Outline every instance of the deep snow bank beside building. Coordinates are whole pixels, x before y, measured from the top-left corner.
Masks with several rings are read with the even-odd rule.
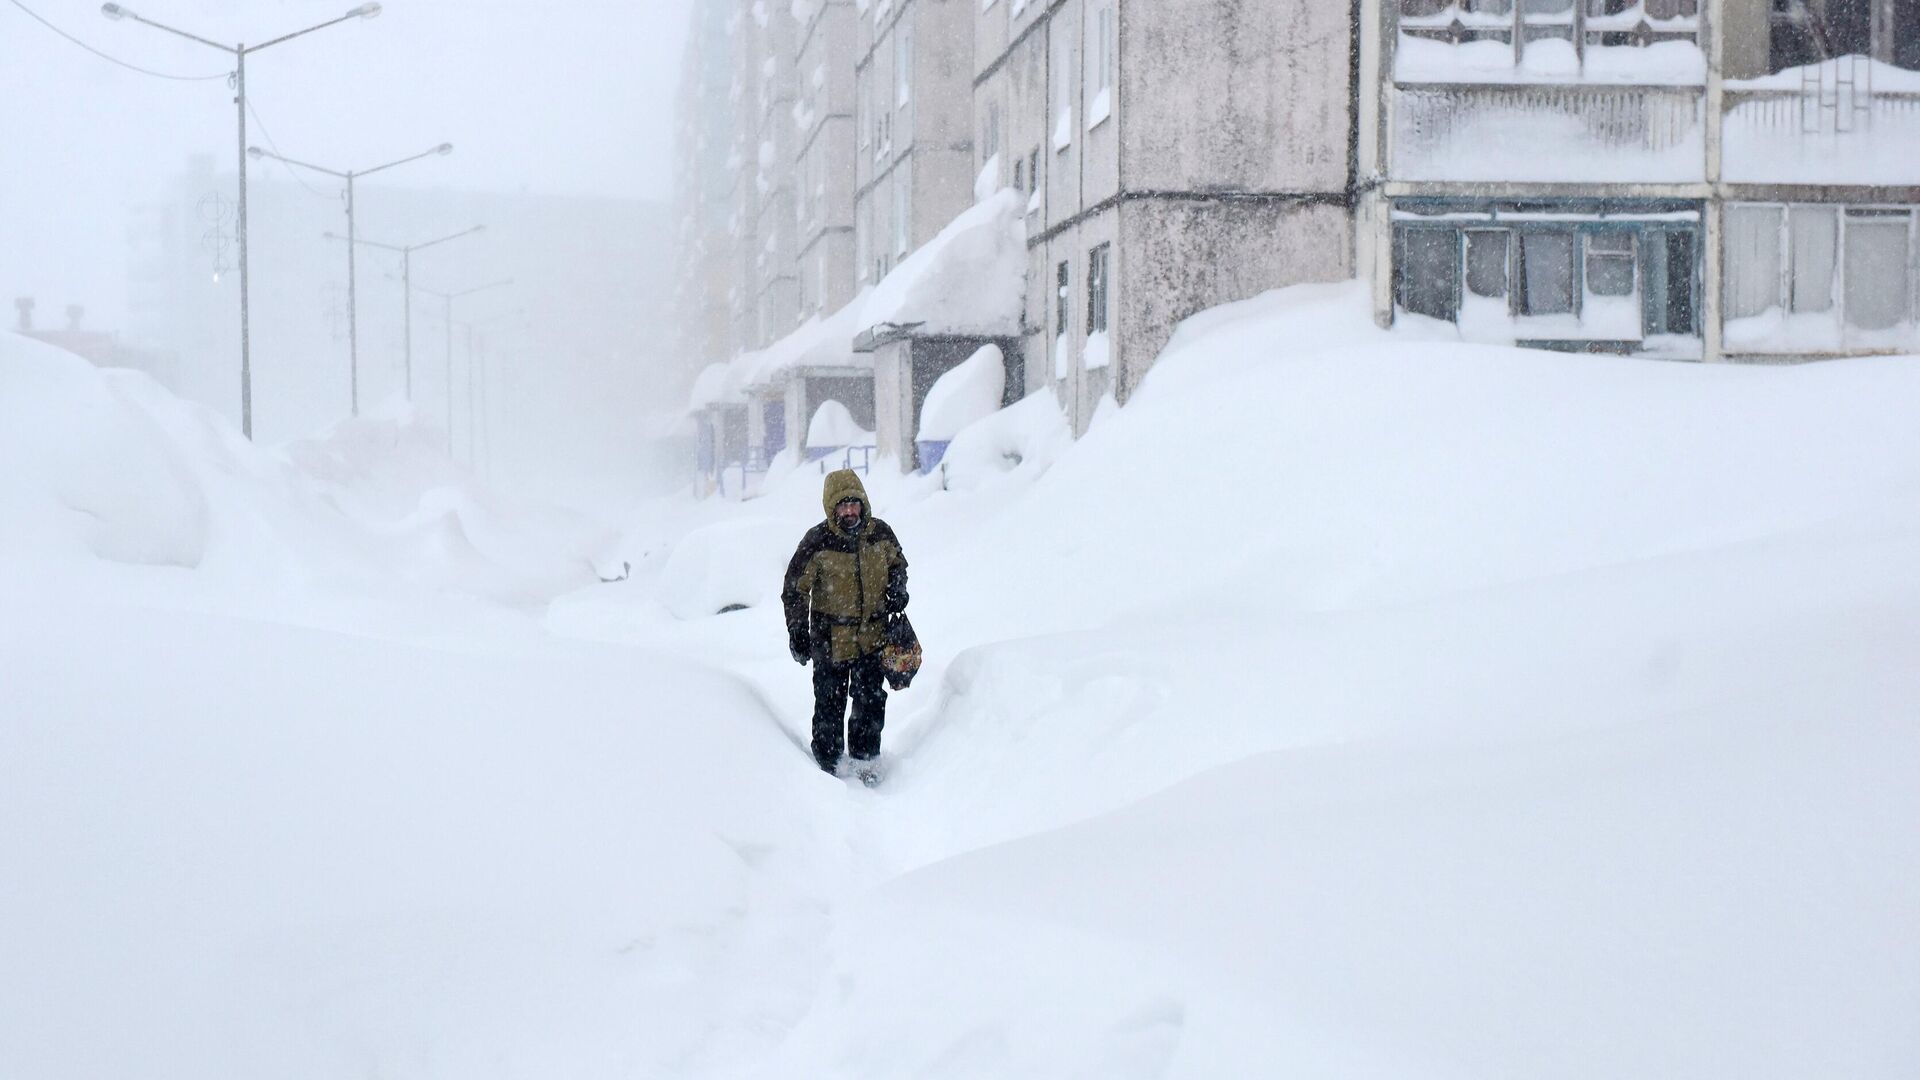
[[[871,490],[912,560],[913,615],[930,660],[916,688],[892,698],[889,780],[867,824],[899,879],[837,908],[821,996],[758,1075],[1262,1075],[1283,1061],[1324,1077],[1696,1075],[1720,1069],[1783,1080],[1827,1069],[1892,1080],[1916,1064],[1903,1019],[1920,993],[1908,912],[1920,896],[1920,808],[1897,778],[1918,772],[1920,613],[1920,363],[1898,357],[1786,369],[1684,365],[1472,346],[1375,331],[1356,287],[1294,289],[1206,313],[1184,325],[1135,397],[1080,440],[1004,471],[983,468],[942,492],[937,477],[877,479]],[[806,672],[787,661],[772,595],[779,567],[718,562],[704,570],[762,584],[756,607],[722,616],[653,617],[642,580],[621,609],[597,595],[556,613],[556,623],[663,643],[693,642],[758,680],[796,733],[807,723]],[[818,517],[818,477],[794,474],[772,485],[726,548],[763,561]],[[1053,408],[1043,396],[961,431],[954,444]],[[745,515],[712,503],[676,511],[688,522]]]

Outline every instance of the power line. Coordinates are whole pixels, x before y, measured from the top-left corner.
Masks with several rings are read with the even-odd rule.
[[[20,0],[8,0],[14,6],[45,27],[64,39],[98,57],[127,69],[153,77],[176,81],[207,81],[228,77],[228,73],[200,76],[175,75],[151,70],[119,59],[104,52],[71,35],[28,7]]]
[[[334,199],[343,197],[319,190],[307,183],[300,173],[279,156],[281,152],[269,129],[255,107],[249,99],[246,103],[247,110],[259,128],[262,136],[272,150],[283,170],[303,188],[316,197],[326,199]]]

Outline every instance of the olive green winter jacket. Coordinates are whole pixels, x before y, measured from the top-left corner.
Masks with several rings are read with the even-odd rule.
[[[907,561],[892,528],[871,514],[871,505],[857,473],[841,469],[824,478],[823,505],[827,519],[807,532],[788,564],[781,594],[791,647],[809,652],[814,660],[841,664],[875,653],[881,648],[886,617],[907,607]],[[834,518],[834,507],[848,498],[859,500],[864,510],[860,526],[850,534]]]

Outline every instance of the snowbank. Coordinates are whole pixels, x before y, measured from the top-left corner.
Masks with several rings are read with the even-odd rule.
[[[998,478],[1016,473],[1037,477],[1073,445],[1071,427],[1052,388],[1048,388],[965,426],[955,435],[940,459],[947,488],[954,491],[974,490]]]
[[[747,519],[720,522],[694,530],[678,543],[661,572],[660,601],[678,619],[694,619],[716,614],[733,607],[757,607],[777,600],[782,574],[801,533],[786,536],[781,522],[768,519]]]
[[[754,1077],[796,1075],[829,1060],[848,1074],[1259,1076],[1277,1059],[1332,1077],[1696,1075],[1732,1067],[1744,1077],[1902,1076],[1906,1004],[1919,992],[1904,924],[1920,842],[1920,805],[1898,778],[1920,769],[1920,739],[1905,721],[1920,700],[1920,574],[1910,555],[1920,538],[1920,364],[1897,358],[1786,368],[1668,364],[1471,345],[1373,328],[1363,284],[1286,289],[1186,321],[1130,401],[1073,443],[1049,393],[963,426],[947,451],[947,490],[918,477],[877,502],[906,545],[928,671],[893,703],[886,742],[893,769],[859,836],[894,867],[832,908],[827,967]],[[797,734],[805,730],[806,672],[783,661],[777,611],[699,621],[706,653],[740,657]],[[817,478],[796,475],[752,512],[786,543],[817,516]]]
[[[12,557],[83,554],[118,562],[194,567],[205,557],[211,528],[209,503],[169,432],[141,405],[142,388],[159,389],[145,376],[127,371],[99,371],[65,351],[12,333],[0,333],[0,458],[9,464],[0,471],[0,542]],[[196,428],[224,454],[209,416],[182,417],[184,427]]]
[[[820,476],[789,471],[751,503],[660,499],[635,524],[632,580],[564,596],[539,634],[496,628],[436,596],[410,613],[434,648],[393,643],[387,625],[323,634],[122,600],[127,575],[209,582],[234,529],[336,528],[342,551],[366,551],[365,514],[419,537],[451,509],[476,547],[540,532],[517,518],[489,538],[424,459],[383,481],[377,463],[410,453],[366,429],[283,459],[236,444],[225,458],[162,422],[155,437],[206,495],[208,536],[198,570],[100,570],[84,596],[30,581],[0,624],[0,705],[20,781],[0,784],[0,857],[31,870],[0,891],[0,955],[33,977],[0,984],[0,1075],[453,1078],[675,1076],[1263,1076],[1278,1062],[1323,1078],[1834,1076],[1908,1080],[1920,963],[1911,914],[1920,891],[1920,562],[1920,364],[1907,357],[1785,367],[1671,364],[1466,345],[1373,328],[1364,284],[1276,292],[1188,319],[1130,399],[1074,443],[1049,392],[959,428],[946,481],[874,471],[868,491],[905,546],[927,670],[890,704],[883,787],[847,790],[806,759],[811,672],[790,662],[775,590],[793,544],[820,516]],[[8,478],[7,497],[53,518],[45,488]],[[312,548],[281,539],[288,575],[317,578]],[[85,532],[54,532],[87,560]]]
[[[1003,354],[997,346],[988,345],[979,349],[965,361],[940,376],[928,391],[922,407],[918,436],[918,441],[949,441],[967,426],[993,414],[1001,407],[1005,390],[1005,366]]]
[[[884,324],[922,324],[922,332],[1006,336],[1018,333],[1024,301],[1027,258],[1025,225],[1019,194],[1005,188],[960,214],[933,239],[899,263],[874,289],[861,305],[858,321],[861,330]]]
[[[846,405],[836,400],[826,400],[820,405],[809,422],[805,445],[811,449],[874,445],[874,433],[861,428]]]
[[[445,458],[442,434],[405,413],[341,422],[318,438],[271,449],[249,443],[213,412],[182,401],[137,372],[95,369],[76,356],[14,335],[2,335],[0,349],[0,450],[11,461],[31,464],[0,477],[0,544],[32,559],[87,560],[193,568],[237,598],[261,589],[307,591],[323,580],[333,587],[377,591],[401,584],[529,604],[594,580],[591,556],[608,538],[604,529],[574,514],[503,501]]]

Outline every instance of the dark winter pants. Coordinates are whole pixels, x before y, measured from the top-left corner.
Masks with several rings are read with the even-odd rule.
[[[885,716],[886,694],[879,654],[875,654],[836,665],[819,656],[815,657],[813,665],[814,707],[812,748],[817,761],[831,769],[840,757],[843,743],[842,726],[845,721],[847,749],[855,759],[869,759],[878,756]],[[851,717],[847,719],[847,705],[850,696],[852,701]]]

